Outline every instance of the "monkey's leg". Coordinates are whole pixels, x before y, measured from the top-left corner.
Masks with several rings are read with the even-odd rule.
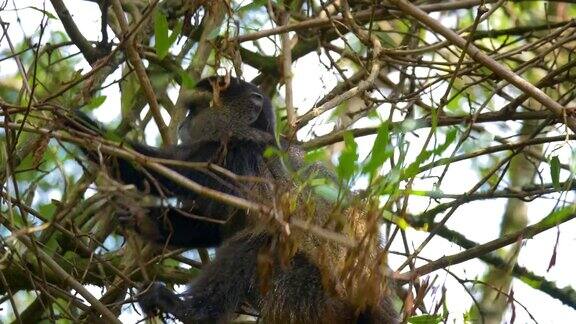
[[[321,271],[302,254],[296,254],[287,269],[280,270],[275,274],[271,289],[262,300],[261,314],[264,323],[285,324],[346,323],[354,323],[353,310],[346,302],[338,298],[335,294],[330,292],[324,287]]]
[[[224,228],[225,224],[216,222],[206,218],[195,218],[195,215],[187,214],[173,207],[148,207],[146,215],[133,216],[133,215],[121,216],[121,222],[133,229],[143,238],[161,245],[167,244],[173,246],[191,248],[200,248],[215,247],[220,245],[224,238]]]
[[[154,284],[149,290],[144,292],[140,304],[145,312],[150,313],[155,310],[165,313],[169,313],[185,323],[226,323],[233,317],[241,302],[248,300],[256,287],[256,271],[258,254],[262,247],[268,243],[271,237],[263,234],[241,233],[225,242],[217,252],[217,256],[200,274],[192,284],[189,290],[180,298],[161,284]]]

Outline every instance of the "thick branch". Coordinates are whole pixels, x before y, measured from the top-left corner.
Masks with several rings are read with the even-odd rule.
[[[103,56],[96,48],[92,47],[90,43],[83,35],[77,27],[72,18],[68,10],[62,0],[51,0],[53,6],[65,29],[67,34],[74,43],[80,50],[90,65],[96,62],[99,58]]]

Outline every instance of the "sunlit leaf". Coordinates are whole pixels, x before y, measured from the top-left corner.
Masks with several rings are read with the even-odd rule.
[[[409,228],[410,226],[407,221],[401,218],[397,217],[396,218],[396,225],[402,229],[403,230],[405,230]]]

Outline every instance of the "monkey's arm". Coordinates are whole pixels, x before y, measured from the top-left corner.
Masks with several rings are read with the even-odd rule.
[[[111,161],[114,166],[113,173],[114,178],[119,180],[124,183],[129,184],[133,184],[140,190],[157,196],[168,197],[172,196],[171,192],[179,186],[166,178],[155,172],[146,169],[135,162],[117,157],[111,157]],[[129,142],[128,146],[138,153],[153,158],[172,160],[174,157],[176,149],[172,147],[163,149],[157,148],[134,142]]]
[[[203,210],[208,211],[207,207],[201,202],[189,201],[185,200],[184,205],[179,208],[168,206],[147,207],[145,215],[136,215],[132,214],[126,215],[124,224],[136,231],[140,236],[161,246],[167,245],[176,247],[195,248],[206,248],[219,246],[223,241],[226,235],[228,225],[215,217],[207,214],[198,215]],[[125,183],[131,183],[137,185],[141,190],[144,185],[145,175],[142,171],[127,161],[119,159],[117,161],[118,168],[117,177]],[[151,180],[145,184],[154,183],[153,185],[147,185],[148,191],[153,194],[161,191],[164,195],[168,194],[167,190],[173,189],[174,185],[157,175],[147,173]],[[161,189],[156,190],[160,185]]]
[[[156,186],[151,186],[147,187],[146,179],[148,174],[144,170],[135,163],[122,158],[106,155],[103,156],[92,149],[82,146],[81,149],[85,156],[95,163],[102,163],[111,168],[112,174],[115,178],[129,184],[133,184],[140,189],[149,189],[151,194],[160,195],[160,189]],[[108,131],[101,123],[92,119],[85,113],[79,110],[74,110],[71,117],[64,117],[63,122],[66,127],[72,130],[90,134],[95,137],[106,138]],[[126,147],[132,148],[135,151],[144,155],[155,158],[172,159],[173,150],[167,150],[159,149],[145,145],[128,141],[124,143]]]
[[[102,156],[98,154],[94,151],[85,147],[81,147],[84,154],[92,161],[96,163],[104,162],[110,169],[114,178],[128,184],[132,184],[141,190],[157,196],[166,196],[171,197],[188,191],[172,181],[157,173],[147,170],[135,162],[119,157],[103,155],[104,161],[101,161]],[[208,155],[214,154],[215,150],[209,142],[202,145],[191,143],[184,145],[175,145],[164,148],[158,148],[131,141],[126,141],[122,144],[147,157],[170,160],[178,160],[190,162],[210,161]],[[86,133],[91,133],[95,136],[105,138],[108,132],[104,126],[98,122],[92,119],[86,114],[79,110],[75,110],[72,118],[66,118],[64,124],[69,128]],[[201,171],[180,167],[170,167],[192,180],[198,182],[206,182],[205,175]]]
[[[140,215],[128,214],[119,216],[123,223],[133,229],[145,238],[161,245],[167,244],[180,247],[195,248],[215,247],[221,244],[223,240],[224,224],[195,213],[202,213],[186,205],[181,209],[173,207],[158,206],[146,208],[147,213]],[[174,197],[174,192],[183,193],[183,189],[176,184],[160,175],[149,171],[129,160],[111,156],[103,156],[104,161],[99,160],[103,157],[89,149],[82,147],[84,154],[91,160],[97,163],[104,162],[114,178],[128,184],[132,184],[141,190],[157,196]],[[165,159],[173,159],[192,154],[193,145],[186,145],[161,149],[138,143],[129,143],[128,146],[138,153],[149,157]],[[68,120],[64,123],[73,129],[92,133],[96,136],[105,136],[106,129],[81,111],[76,111],[73,120]],[[184,169],[174,169],[193,180],[197,180],[201,176],[198,171],[192,171]],[[188,205],[193,205],[193,196],[187,192],[185,199]]]
[[[130,214],[120,219],[126,225],[132,228],[141,236],[162,246],[166,244],[177,247],[194,248],[207,248],[219,246],[223,241],[224,231],[223,224],[214,220],[207,219],[197,215],[188,214],[181,210],[173,207],[147,207],[147,213],[144,217]]]

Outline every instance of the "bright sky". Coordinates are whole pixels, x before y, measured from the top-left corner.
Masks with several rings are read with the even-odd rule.
[[[576,279],[572,257],[576,248],[576,222],[571,222],[563,225],[559,230],[551,230],[537,236],[535,240],[525,241],[519,260],[520,264],[556,283],[560,288],[569,285],[576,288]],[[460,207],[448,223],[449,227],[459,231],[476,242],[485,242],[498,237],[500,221],[506,200],[470,203]],[[318,57],[315,52],[298,61],[294,66],[294,84],[295,106],[307,110],[335,84],[334,71],[326,71],[318,61]],[[531,288],[514,279],[515,298],[529,310],[538,322],[563,324],[576,321],[576,311],[545,294]],[[0,12],[0,16],[4,22],[10,23],[9,34],[11,40],[15,45],[22,40],[24,34],[29,37],[37,34],[41,13],[33,9],[21,9],[31,6],[42,8],[44,1],[18,0],[9,3],[6,11]],[[446,285],[448,308],[451,312],[450,323],[463,323],[462,314],[468,310],[473,301],[460,285],[443,271],[438,271],[432,275],[437,276],[436,286]],[[85,37],[91,40],[99,40],[99,9],[95,4],[87,1],[64,1]],[[446,193],[461,193],[470,189],[479,180],[469,162],[460,162],[453,165],[442,185],[442,190]],[[107,99],[97,115],[100,120],[106,122],[119,116],[119,106],[118,86],[106,88],[103,92]],[[425,248],[422,256],[432,259],[462,251],[458,247],[438,238]],[[482,262],[474,260],[449,268],[460,277],[469,279],[480,278],[486,268]],[[556,204],[556,199],[539,199],[529,204],[528,213],[531,224],[546,216]],[[418,213],[428,207],[429,200],[423,197],[411,197],[409,206],[412,213]],[[14,74],[17,70],[14,60],[0,61],[0,79],[4,76]],[[412,241],[411,246],[415,247],[426,237],[425,233],[408,230],[408,238]],[[516,323],[528,323],[532,322],[522,307],[516,307]],[[127,311],[123,312],[121,319],[126,323],[134,323],[140,318],[126,307]],[[555,241],[559,233],[556,264],[548,273],[546,270],[554,249]],[[373,136],[357,139],[361,149],[365,151],[370,149]],[[416,181],[414,188],[422,190],[432,190],[432,182]],[[49,22],[49,31],[64,30],[57,20]],[[18,5],[21,24],[17,23],[13,4]],[[254,69],[247,69],[245,77],[249,80],[255,75]],[[392,268],[402,262],[398,258],[390,256]],[[6,303],[1,306],[0,316],[5,316],[9,307]],[[0,43],[0,49],[3,53],[8,47],[5,37]],[[154,143],[154,128],[148,131],[149,142]],[[83,68],[84,73],[91,68],[85,64],[77,68]],[[98,297],[101,293],[100,289],[90,289]],[[392,246],[398,251],[404,251],[400,244]],[[48,1],[45,9],[54,12]],[[409,134],[409,140],[417,143],[417,139]],[[568,162],[569,151],[560,157],[566,157]],[[427,130],[419,132],[421,139]],[[119,78],[117,73],[109,80]]]

